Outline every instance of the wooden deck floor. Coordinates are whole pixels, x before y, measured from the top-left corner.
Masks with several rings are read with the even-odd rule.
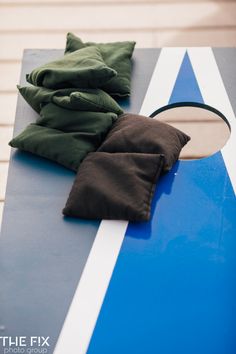
[[[23,48],[64,48],[66,32],[70,31],[80,36],[85,40],[100,41],[137,40],[137,47],[190,46],[216,46],[227,47],[236,45],[236,1],[211,1],[197,0],[193,1],[165,0],[69,0],[0,0],[0,105],[1,109],[0,117],[0,218],[2,212],[4,200],[10,150],[7,144],[12,135],[16,104],[16,87],[19,77]]]

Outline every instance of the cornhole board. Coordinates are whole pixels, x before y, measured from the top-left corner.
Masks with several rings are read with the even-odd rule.
[[[11,156],[0,243],[0,337],[1,353],[110,354],[122,353],[149,354],[236,354],[236,205],[235,200],[236,178],[236,131],[235,122],[236,100],[236,49],[186,48],[165,48],[161,49],[135,49],[132,79],[132,94],[129,100],[120,102],[124,110],[149,115],[164,105],[182,102],[204,103],[214,107],[226,117],[231,127],[231,136],[222,150],[204,159],[188,161],[178,161],[169,173],[161,178],[154,196],[151,221],[146,223],[130,223],[123,221],[89,221],[77,219],[64,219],[61,213],[75,176],[73,172],[51,162],[26,153],[13,151]],[[25,50],[21,75],[21,84],[25,84],[25,74],[37,66],[62,55],[62,50]],[[36,114],[22,98],[18,97],[14,135],[18,133],[29,123],[35,120]],[[18,341],[22,335],[24,345]]]

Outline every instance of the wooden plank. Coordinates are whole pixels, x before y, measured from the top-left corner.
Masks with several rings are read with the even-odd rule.
[[[155,32],[155,42],[154,46],[158,47],[169,46],[201,46],[224,47],[229,47],[236,46],[236,28],[234,29],[226,30],[222,29],[210,30],[187,30],[183,31],[179,30],[172,31],[172,30],[168,31],[162,30]]]
[[[137,42],[136,47],[152,47],[175,46],[203,46],[208,45],[212,46],[229,47],[236,45],[236,28],[227,30],[222,29],[208,30],[166,30],[138,32],[133,31],[119,32],[109,31],[93,33],[83,32],[77,32],[75,33],[85,41],[106,42],[112,41],[133,40]],[[65,48],[66,34],[50,33],[50,31],[47,35],[38,33],[34,34],[30,33],[5,33],[0,36],[0,47],[5,49],[0,52],[0,64],[2,60],[21,60],[24,48],[43,48],[47,49],[54,48]]]
[[[136,47],[141,47],[145,48],[152,47],[175,46],[207,46],[230,47],[236,45],[236,28],[227,30],[222,29],[218,30],[162,30],[149,32],[136,32],[132,31],[122,32],[101,32],[95,33],[81,32],[77,32],[77,35],[81,37],[84,41],[107,42],[111,41],[134,40],[137,42]],[[61,34],[56,34],[50,33],[46,36],[43,34],[33,34],[29,33],[23,34],[6,33],[0,36],[0,47],[5,49],[0,54],[0,65],[2,60],[19,60],[21,59],[24,48],[43,48],[47,49],[54,48],[64,48],[65,44],[65,33]]]
[[[9,163],[0,163],[0,201],[3,201],[5,198],[5,193],[7,180],[8,168]]]
[[[140,4],[114,4],[112,7],[106,4],[97,4],[92,7],[87,5],[75,5],[59,7],[42,5],[38,6],[2,7],[0,14],[0,30],[3,31],[44,31],[51,30],[55,31],[78,30],[83,30],[94,31],[98,29],[110,30],[115,29],[138,29],[181,28],[195,28],[204,27],[209,28],[213,27],[236,26],[236,2],[220,2],[216,3],[208,1],[203,3],[179,3],[170,4],[166,3]]]
[[[0,52],[0,60],[6,60],[10,59],[19,60],[22,58],[23,48],[41,48],[50,49],[61,48],[59,49],[65,48],[66,40],[66,32],[60,33],[54,33],[50,32],[46,35],[43,33],[3,33],[0,37],[0,47],[5,49]],[[152,31],[122,31],[117,32],[111,31],[98,31],[94,33],[88,32],[78,31],[74,33],[80,36],[84,41],[107,42],[115,41],[134,40],[137,42],[136,47],[153,47],[155,39]]]
[[[0,125],[11,125],[14,123],[15,117],[16,106],[17,94],[2,94],[4,93],[0,94],[0,105],[1,109],[0,116]]]
[[[91,4],[91,5],[104,3],[109,4],[116,4],[123,3],[121,4],[130,3],[164,3],[162,2],[169,3],[179,3],[183,1],[179,0],[127,0],[75,0],[67,0],[66,4]],[[65,5],[65,0],[1,0],[0,6],[10,5],[13,6],[21,6],[25,4],[29,4],[33,5],[44,4]],[[190,2],[206,2],[206,0],[193,0]],[[231,2],[235,0],[233,0],[223,0],[225,2]],[[222,0],[214,0],[216,2],[222,2]]]
[[[8,143],[11,139],[13,134],[13,126],[9,127],[4,127],[0,126],[0,162],[7,162],[9,161],[10,153],[10,148],[8,144]]]
[[[236,28],[232,30],[203,30],[169,31],[165,30],[157,31],[154,34],[151,32],[139,37],[139,41],[137,46],[146,47],[181,46],[212,46],[225,47],[236,46]],[[0,92],[8,91],[12,93],[9,97],[6,93],[4,95],[0,95],[1,112],[0,117],[0,123],[12,123],[14,119],[15,101],[10,102],[11,98],[16,91],[16,85],[19,81],[20,62],[0,62],[0,73],[1,77],[0,88]],[[58,43],[58,47],[64,48],[65,42],[65,34],[61,35],[55,35],[56,40],[53,41],[54,35],[50,33],[50,36],[27,34],[22,36],[22,41],[20,40],[21,35],[8,34],[1,37],[0,42],[0,46],[3,47],[6,45],[7,49],[3,55],[9,55],[10,59],[14,58],[20,59],[24,47],[33,47],[33,43],[37,43],[38,46],[48,48],[52,48],[54,43]],[[82,35],[83,40],[105,41],[124,40],[136,40],[134,33],[125,32],[115,36],[113,32],[108,35],[96,34],[89,33]],[[24,45],[24,40],[26,41],[26,45]]]
[[[1,79],[0,84],[0,92],[7,93],[11,92],[12,93],[16,93],[17,91],[16,84],[19,82],[20,70],[21,65],[20,62],[16,63],[7,63],[3,62],[5,63],[0,63],[0,75]]]

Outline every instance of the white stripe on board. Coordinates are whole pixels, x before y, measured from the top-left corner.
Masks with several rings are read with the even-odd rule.
[[[59,354],[63,354],[74,353],[79,354],[86,353],[93,330],[111,277],[126,230],[128,222],[122,221],[103,220],[101,223],[91,250],[75,294],[68,313],[58,341],[54,353]]]
[[[182,48],[163,48],[161,52],[155,68],[146,93],[140,112],[140,114],[150,116],[153,112],[159,108],[168,104],[169,99],[173,90],[176,79],[181,65],[187,48],[180,47]]]
[[[67,354],[69,353],[86,354],[92,334],[106,293],[125,234],[128,222],[124,221],[113,221],[103,220],[100,225],[96,237],[74,296],[62,329],[55,349],[53,354]],[[165,48],[161,52],[152,76],[148,90],[141,109],[140,114],[150,115],[155,110],[167,104],[175,82],[186,48]],[[166,71],[166,65],[170,66]]]
[[[235,194],[236,192],[236,122],[235,115],[233,110],[221,76],[212,49],[209,47],[203,47],[199,48],[188,48],[188,52],[193,69],[201,91],[202,96],[205,103],[220,111],[227,119],[231,127],[231,134],[228,141],[221,151]]]

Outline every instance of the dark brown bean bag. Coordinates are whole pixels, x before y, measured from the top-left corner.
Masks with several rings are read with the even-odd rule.
[[[119,152],[141,153],[164,154],[165,158],[164,167],[164,171],[169,171],[178,158],[181,150],[186,143],[190,140],[190,137],[181,131],[165,123],[161,122],[156,119],[151,118],[135,114],[131,114],[127,113],[120,116],[118,120],[114,123],[105,140],[97,151],[114,153]]]
[[[71,191],[65,207],[63,211],[63,215],[91,219],[113,219],[135,221],[147,221],[150,217],[151,203],[157,180],[162,170],[164,157],[163,155],[138,153],[116,153],[97,152],[88,154],[79,169]]]

